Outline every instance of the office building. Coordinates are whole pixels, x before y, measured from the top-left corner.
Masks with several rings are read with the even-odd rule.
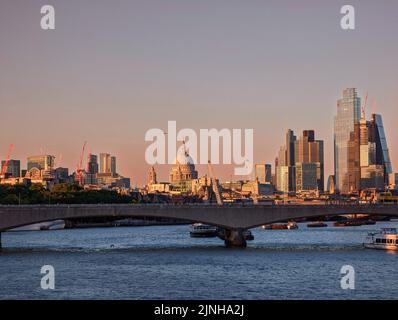
[[[318,167],[317,163],[311,163],[313,162],[306,163],[302,162],[298,162],[297,164],[296,162],[296,191],[298,192],[309,191],[313,191],[318,189],[318,178],[317,171]]]
[[[116,161],[116,157],[109,155],[111,154],[105,153],[100,153],[99,158],[100,159],[99,166],[99,173],[104,174],[110,174],[114,177],[117,176]]]
[[[295,185],[296,187],[295,178],[295,145],[296,137],[292,130],[288,129],[285,136],[285,145],[281,146],[279,151],[278,156],[275,162],[275,169],[277,189],[278,191],[285,192],[295,191]]]
[[[111,173],[111,158],[110,154],[106,153],[100,153],[99,158],[100,162],[99,163],[99,173],[103,174],[110,173]]]
[[[87,169],[87,173],[90,174],[97,174],[99,171],[98,159],[97,155],[89,154],[88,156]]]
[[[304,130],[303,134],[300,138],[296,140],[295,145],[295,163],[296,167],[301,164],[307,164],[311,163],[315,164],[316,168],[316,176],[317,184],[313,190],[324,191],[324,142],[321,140],[316,140],[314,130]],[[296,176],[296,186],[298,185],[297,180],[297,173]]]
[[[112,176],[116,176],[117,175],[116,162],[116,158],[115,156],[111,156],[111,165],[110,169]]]
[[[348,88],[343,91],[343,97],[337,101],[337,114],[334,120],[334,155],[335,183],[336,191],[345,194],[353,192],[358,192],[360,187],[360,164],[359,129],[360,131],[359,123],[361,115],[361,100],[358,96],[357,92],[355,88]]]
[[[5,172],[5,176],[15,178],[20,177],[20,170],[21,172],[20,164],[20,160],[14,160],[10,159],[7,164],[7,167]],[[4,166],[6,161],[4,160],[2,161],[1,162],[1,169]]]
[[[40,155],[38,156],[31,156],[27,158],[27,170],[30,171],[34,168],[41,170],[50,171],[54,169],[55,157],[51,155]]]
[[[303,191],[313,190],[324,191],[324,142],[321,140],[316,140],[314,130],[304,130],[302,136],[298,140],[293,131],[289,129],[286,134],[285,145],[281,146],[277,157],[275,161],[275,177],[277,190],[282,192]],[[313,183],[313,176],[315,173],[316,184]],[[300,167],[300,172],[297,174],[297,167]]]
[[[287,193],[291,191],[290,186],[290,181],[289,177],[293,174],[292,173],[293,168],[288,166],[282,166],[280,165],[276,167],[277,183],[277,190],[281,192]]]
[[[389,176],[392,172],[392,168],[390,159],[389,152],[381,115],[373,114],[370,121],[366,121],[365,112],[363,109],[359,126],[360,140],[360,190],[370,188],[382,190],[389,185]]]
[[[256,180],[260,183],[266,184],[265,183],[271,184],[272,182],[272,178],[271,165],[269,164],[255,164],[255,180]]]
[[[374,146],[374,151],[375,165],[384,165],[384,176],[385,184],[388,184],[388,175],[393,173],[392,165],[391,163],[388,146],[383,124],[382,117],[380,114],[372,114],[371,119],[369,123],[369,140]]]

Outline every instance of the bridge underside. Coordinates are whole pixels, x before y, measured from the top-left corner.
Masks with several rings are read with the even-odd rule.
[[[0,232],[13,228],[40,222],[64,219],[99,217],[111,217],[117,219],[130,217],[143,218],[147,217],[176,219],[209,224],[229,229],[249,229],[266,224],[294,219],[349,214],[362,214],[392,216],[398,216],[398,205],[315,205],[245,206],[224,206],[220,207],[213,205],[183,205],[179,206],[173,205],[123,205],[54,205],[32,206],[0,206]]]
[[[133,205],[119,204],[109,205],[101,204],[99,205],[50,205],[16,206],[0,206],[0,232],[14,228],[40,222],[62,219],[63,220],[80,218],[101,217],[111,217],[117,219],[130,217],[141,218],[151,217],[156,218],[165,218],[197,222],[218,226],[230,230],[245,230],[267,224],[295,219],[338,215],[345,214],[361,214],[391,216],[398,216],[398,206],[393,204],[375,205],[253,205],[249,206],[235,205],[225,205],[220,207],[215,205]],[[240,238],[239,234],[235,236]]]

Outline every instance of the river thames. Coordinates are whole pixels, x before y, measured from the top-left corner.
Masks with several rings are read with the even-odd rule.
[[[189,225],[79,229],[29,232],[3,232],[3,250],[0,254],[0,299],[398,299],[398,253],[363,248],[362,243],[368,232],[378,230],[382,227],[398,227],[398,222],[379,222],[375,225],[336,228],[329,222],[327,228],[310,229],[300,222],[298,230],[263,230],[259,228],[252,230],[255,240],[249,241],[247,249],[227,249],[219,238],[199,239],[189,237]],[[40,286],[41,277],[40,270],[43,265],[52,265],[55,270],[55,290],[43,290]],[[342,265],[352,265],[355,270],[355,290],[342,290],[340,283]]]

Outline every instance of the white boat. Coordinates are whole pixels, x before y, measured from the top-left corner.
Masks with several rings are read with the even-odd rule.
[[[191,225],[190,234],[191,237],[213,237],[217,236],[218,231],[217,227],[200,223],[196,223]]]
[[[51,221],[39,223],[37,223],[25,226],[19,227],[12,229],[8,230],[11,231],[32,231],[51,230],[60,230],[65,228],[65,221],[63,220],[54,220],[56,221]]]
[[[397,250],[398,248],[398,238],[397,229],[395,228],[382,228],[381,231],[377,232],[369,233],[368,234],[363,245],[367,248],[374,249],[393,250]]]

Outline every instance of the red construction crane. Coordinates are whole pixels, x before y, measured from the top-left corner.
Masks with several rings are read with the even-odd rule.
[[[0,175],[0,178],[5,178],[6,170],[7,172],[8,163],[10,159],[13,148],[13,144],[10,144],[9,147],[7,155],[2,167]]]
[[[0,177],[1,178],[5,178],[6,170],[7,172],[8,163],[10,159],[11,155],[14,145],[10,143],[7,155],[4,163],[1,170]]]
[[[86,140],[83,145],[80,157],[80,160],[77,166],[77,180],[80,185],[83,185],[83,174],[82,170],[84,154],[85,149],[87,142]]]

